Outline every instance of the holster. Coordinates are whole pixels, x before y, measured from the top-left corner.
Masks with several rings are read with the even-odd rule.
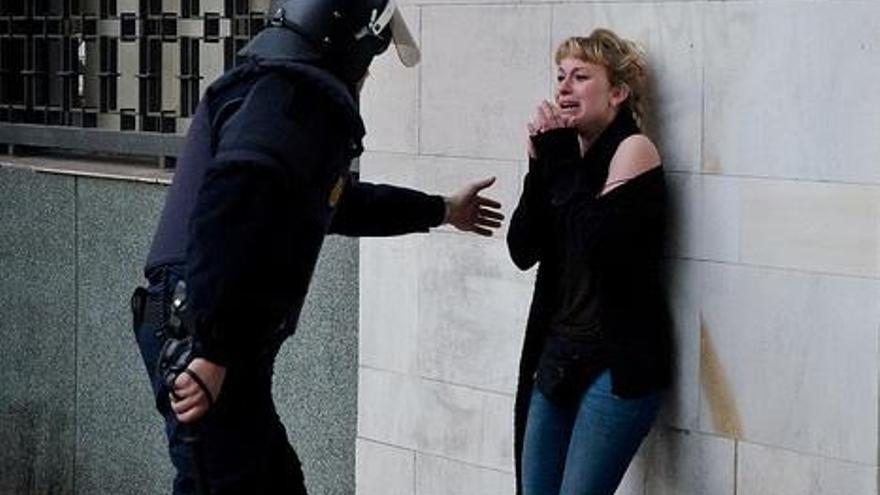
[[[137,287],[131,298],[131,305],[135,338],[140,339],[144,337],[139,333],[144,324],[153,329],[156,338],[162,345],[152,372],[169,390],[173,389],[173,384],[178,375],[189,365],[193,358],[193,338],[188,330],[183,327],[182,321],[177,313],[181,310],[180,305],[174,305],[176,295],[172,297],[166,287],[161,286],[161,291],[153,292],[143,287]]]
[[[137,329],[145,323],[150,323],[151,327],[156,329],[156,333],[164,333],[164,328],[168,320],[168,307],[163,294],[151,294],[145,287],[137,287],[131,297],[130,301],[133,320],[132,327],[137,334]]]

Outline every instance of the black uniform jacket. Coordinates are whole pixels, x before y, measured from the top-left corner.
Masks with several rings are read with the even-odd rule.
[[[304,63],[249,60],[209,86],[193,119],[146,267],[184,263],[188,297],[188,320],[196,329],[196,354],[223,365],[248,357],[294,332],[324,237],[328,232],[356,236],[394,235],[427,230],[441,223],[445,212],[442,198],[403,188],[355,182],[349,172],[351,160],[360,154],[364,127],[350,91],[339,80],[319,68]]]
[[[525,270],[539,264],[520,363],[515,409],[515,457],[517,476],[517,493],[521,493],[521,455],[527,411],[537,366],[558,298],[561,262],[552,243],[564,242],[550,234],[550,226],[564,223],[568,231],[564,241],[574,243],[574,248],[594,257],[599,289],[599,318],[604,338],[614,394],[631,398],[663,387],[668,384],[670,358],[669,319],[660,272],[665,220],[665,183],[661,166],[650,170],[597,198],[594,190],[585,191],[586,174],[595,173],[581,156],[576,134],[569,130],[555,130],[541,135],[534,142],[540,160],[532,161],[524,182],[523,192],[510,224],[507,241],[512,259],[519,268]],[[593,146],[607,146],[610,139],[613,143],[598,160],[607,166],[627,127],[635,125],[625,116],[618,119],[606,129]]]

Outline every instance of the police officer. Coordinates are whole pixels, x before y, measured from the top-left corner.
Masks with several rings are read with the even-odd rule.
[[[446,198],[403,188],[356,182],[349,174],[350,161],[361,153],[364,131],[356,95],[372,60],[393,43],[404,66],[418,64],[419,51],[392,0],[287,0],[274,14],[270,24],[241,51],[244,62],[219,78],[204,93],[190,127],[145,268],[150,287],[137,290],[133,299],[136,337],[153,386],[157,407],[165,419],[171,458],[176,470],[174,493],[305,494],[301,467],[275,410],[270,390],[273,362],[281,344],[294,331],[324,236],[329,232],[357,236],[381,236],[423,231],[447,222],[462,230],[488,235],[501,224],[500,204],[479,194],[495,179],[477,182]]]

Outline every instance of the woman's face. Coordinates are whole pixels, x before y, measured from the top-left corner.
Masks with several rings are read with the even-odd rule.
[[[607,126],[614,118],[617,106],[626,98],[626,91],[620,87],[611,87],[606,67],[570,57],[562,60],[558,66],[557,77],[556,102],[563,116],[571,118],[574,126],[583,134],[591,135]]]

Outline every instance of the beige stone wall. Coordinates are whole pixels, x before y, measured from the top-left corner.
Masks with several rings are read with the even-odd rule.
[[[511,213],[524,171],[525,123],[537,102],[551,94],[553,83],[552,49],[564,37],[605,25],[645,46],[653,72],[654,134],[664,158],[675,208],[669,248],[670,300],[676,318],[677,379],[658,424],[627,475],[619,495],[875,495],[878,490],[878,378],[880,374],[880,130],[880,3],[872,0],[752,1],[456,2],[407,2],[404,12],[423,44],[423,64],[407,71],[389,54],[377,63],[362,97],[369,134],[361,167],[363,179],[398,183],[448,193],[466,180],[491,175],[499,177],[493,192]],[[519,273],[508,259],[503,235],[485,241],[442,228],[429,236],[361,241],[361,304],[357,486],[359,495],[512,494],[512,393],[533,273]]]

